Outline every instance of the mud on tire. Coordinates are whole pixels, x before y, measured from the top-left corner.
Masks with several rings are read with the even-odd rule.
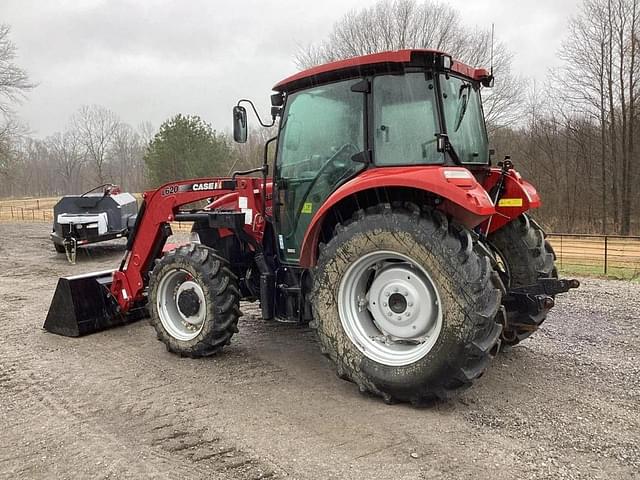
[[[210,248],[200,244],[190,244],[168,252],[160,259],[156,261],[149,283],[149,299],[150,321],[157,333],[157,338],[166,345],[167,350],[182,356],[195,357],[209,356],[220,351],[224,345],[229,344],[233,334],[238,332],[237,323],[240,316],[239,303],[240,294],[235,276],[229,268],[227,261]],[[198,334],[189,339],[179,339],[167,329],[167,317],[160,310],[159,302],[163,298],[167,301],[178,301],[162,292],[162,278],[182,271],[188,280],[198,285],[202,292],[205,305],[200,304],[204,320]]]
[[[554,263],[555,255],[551,246],[545,238],[543,230],[525,214],[523,214],[489,236],[488,241],[505,264],[506,272],[505,286],[515,288],[535,284],[541,278],[558,277]],[[534,316],[515,311],[507,311],[507,325],[502,334],[502,343],[508,345],[516,345],[534,333],[546,318],[546,313]]]
[[[446,399],[455,391],[467,387],[484,372],[499,346],[501,325],[495,320],[501,301],[500,281],[486,258],[475,254],[469,233],[460,226],[450,223],[442,213],[432,210],[421,213],[417,206],[407,204],[398,209],[384,205],[357,212],[348,224],[337,226],[333,237],[327,245],[322,246],[314,276],[312,300],[314,320],[310,325],[315,328],[324,354],[334,362],[339,377],[356,383],[361,391],[380,396],[388,403],[403,401],[420,404],[436,399]],[[414,263],[427,272],[441,299],[442,323],[439,335],[430,350],[415,362],[400,366],[390,366],[374,361],[357,348],[346,333],[339,314],[338,301],[340,285],[351,264],[365,255],[381,250],[392,251],[412,259]]]

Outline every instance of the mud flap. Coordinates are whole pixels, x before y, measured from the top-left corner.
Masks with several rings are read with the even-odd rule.
[[[113,270],[59,278],[57,286],[43,328],[49,332],[65,336],[77,337],[125,324],[139,319],[146,315],[146,308],[140,307],[126,314],[120,313],[118,305],[110,293],[110,288]]]

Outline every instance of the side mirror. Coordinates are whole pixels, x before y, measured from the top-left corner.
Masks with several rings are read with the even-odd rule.
[[[247,116],[245,107],[236,105],[233,109],[233,137],[235,142],[240,143],[245,143],[247,140]]]

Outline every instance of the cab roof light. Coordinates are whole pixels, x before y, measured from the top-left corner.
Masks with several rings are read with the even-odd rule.
[[[448,55],[443,55],[442,54],[441,59],[442,68],[446,70],[450,70],[451,69],[453,64],[452,57]]]

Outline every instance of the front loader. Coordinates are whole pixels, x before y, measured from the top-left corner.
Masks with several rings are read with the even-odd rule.
[[[481,88],[491,87],[494,78],[485,70],[470,67],[434,50],[403,50],[363,56],[318,66],[278,82],[271,97],[273,124],[279,119],[278,135],[266,144],[263,166],[227,177],[175,181],[145,194],[121,264],[115,271],[60,279],[44,328],[55,333],[76,336],[135,319],[147,312],[158,336],[170,352],[198,358],[219,352],[237,331],[241,301],[259,301],[263,318],[307,323],[316,330],[321,351],[332,361],[339,376],[388,402],[404,401],[417,403],[446,398],[481,376],[502,345],[515,345],[535,331],[545,319],[558,294],[578,286],[578,281],[557,279],[553,251],[542,229],[527,213],[541,204],[536,189],[519,175],[509,159],[492,167],[480,95]],[[171,233],[170,222],[193,222],[192,242],[165,252],[164,245]],[[233,112],[235,141],[247,141],[247,114],[241,100]],[[277,145],[272,176],[266,149],[272,141]],[[201,200],[209,200],[205,208],[188,208]]]

